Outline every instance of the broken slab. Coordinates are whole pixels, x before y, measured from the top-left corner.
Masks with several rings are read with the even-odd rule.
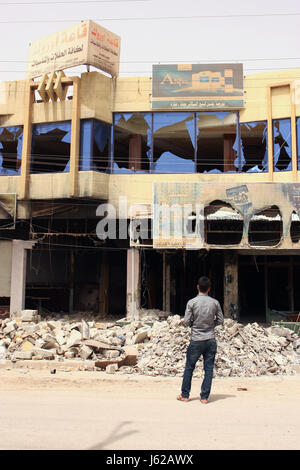
[[[147,338],[149,331],[149,329],[139,329],[136,334],[132,337],[132,344],[137,344],[142,342]]]
[[[31,360],[32,358],[33,352],[31,351],[15,351],[13,354],[11,359],[12,361],[17,360]]]
[[[94,349],[101,350],[101,349],[108,350],[116,350],[119,348],[116,346],[112,345],[108,343],[105,343],[101,341],[95,340],[83,340],[82,343]]]
[[[129,345],[127,345],[123,347],[123,351],[125,352],[125,357],[122,365],[127,366],[133,366],[137,364],[138,352],[137,348],[133,346]]]
[[[56,350],[49,350],[41,348],[37,348],[35,347],[30,351],[32,352],[34,356],[40,356],[44,359],[53,359],[55,358]]]

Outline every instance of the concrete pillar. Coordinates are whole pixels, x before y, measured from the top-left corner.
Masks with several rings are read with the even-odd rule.
[[[127,300],[126,304],[127,310],[127,316],[134,319],[138,319],[138,310],[140,306],[140,253],[138,249],[134,248],[127,249]]]
[[[225,134],[224,137],[224,171],[235,171],[236,169],[235,164],[234,166],[234,161],[236,157],[236,153],[233,147],[235,140],[236,136],[231,134]]]
[[[11,280],[10,310],[10,316],[13,317],[19,315],[25,306],[26,275],[27,250],[32,248],[36,242],[34,241],[12,240],[12,257]]]
[[[132,171],[137,171],[141,170],[142,145],[142,136],[138,134],[134,134],[130,136],[129,141],[129,169],[134,170]]]
[[[236,253],[232,253],[229,251],[224,253],[224,316],[228,318],[233,317],[231,318],[238,319],[239,317],[239,307],[238,284],[238,256]]]

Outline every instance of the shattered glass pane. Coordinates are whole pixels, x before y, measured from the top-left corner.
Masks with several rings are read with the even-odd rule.
[[[292,164],[291,141],[291,119],[279,119],[277,120],[273,120],[273,157],[274,171],[288,171],[292,170]]]
[[[145,173],[150,171],[151,165],[151,149],[152,127],[152,117],[151,113],[116,113],[114,116],[114,150],[113,173]]]
[[[197,112],[197,122],[196,126],[197,132],[197,172],[204,173],[214,173],[231,172],[236,173],[239,167],[238,162],[239,145],[238,140],[237,125],[238,121],[237,116],[237,112]]]
[[[60,122],[40,124],[33,125],[32,138],[31,167],[31,173],[44,173],[67,172],[69,171],[70,161],[71,126],[71,121],[63,121],[65,122]]]
[[[196,145],[195,138],[195,113],[173,112],[165,112],[163,113],[153,113],[153,171],[156,173],[195,173],[195,149]]]
[[[23,136],[23,130],[22,126],[9,126],[7,127],[0,127],[0,175],[19,175],[21,172],[22,146]]]
[[[241,147],[241,162],[242,172],[264,172],[268,171],[268,144],[267,121],[257,121],[253,122],[240,123]]]
[[[81,121],[80,138],[80,162],[79,167],[80,171],[91,170],[105,172],[109,171],[110,167],[110,136],[111,126],[98,120],[90,119]]]

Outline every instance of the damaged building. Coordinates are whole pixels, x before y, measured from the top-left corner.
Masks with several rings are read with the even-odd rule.
[[[291,317],[300,309],[300,295],[296,285],[300,275],[300,133],[299,68],[247,76],[243,77],[244,104],[222,108],[184,103],[178,108],[153,104],[152,77],[112,78],[98,71],[82,73],[80,77],[48,74],[38,79],[2,83],[0,110],[0,310],[14,316],[25,308],[51,312],[93,312],[97,314],[136,317],[139,309],[157,309],[183,315],[187,300],[195,295],[195,283],[200,274],[212,278],[212,294],[220,300],[226,316],[245,321],[268,321],[273,310],[288,312]],[[190,213],[176,219],[166,234],[160,211],[161,205],[191,205]],[[112,225],[115,237],[100,237],[96,227],[106,218]],[[176,220],[180,224],[186,222],[184,237],[176,238]],[[104,205],[115,208],[115,213],[107,215]],[[232,94],[231,78],[224,80]],[[211,82],[220,79],[212,75]]]

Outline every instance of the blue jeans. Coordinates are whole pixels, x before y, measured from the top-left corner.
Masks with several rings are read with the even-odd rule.
[[[205,373],[201,388],[201,392],[200,395],[201,399],[208,399],[210,393],[213,375],[214,362],[217,349],[217,344],[215,339],[210,339],[202,341],[190,341],[187,351],[185,368],[182,385],[181,392],[182,397],[189,398],[193,373],[197,362],[201,355],[203,355],[204,365],[204,373]]]

